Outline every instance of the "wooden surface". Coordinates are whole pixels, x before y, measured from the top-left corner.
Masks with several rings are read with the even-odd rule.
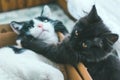
[[[17,34],[14,32],[13,31],[10,26],[9,24],[1,24],[0,27],[0,47],[11,45],[15,45],[16,43]]]
[[[55,0],[0,0],[0,12],[8,11],[11,10],[25,8],[35,6],[48,3],[53,1]]]
[[[17,34],[13,32],[7,32],[5,33],[0,33],[0,47],[3,47],[7,45],[9,46],[10,45],[15,45],[16,44],[15,41],[16,43]]]
[[[10,26],[9,24],[0,24],[0,33],[11,32],[13,31]]]

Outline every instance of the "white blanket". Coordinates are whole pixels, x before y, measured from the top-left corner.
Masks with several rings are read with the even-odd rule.
[[[13,50],[10,48],[6,47],[1,49],[0,48],[0,52],[3,52],[1,53],[0,54],[0,80],[62,80],[64,79],[62,73],[57,69],[57,65],[56,67],[55,64],[41,55],[37,55],[37,54],[30,50],[26,50],[26,51],[20,54],[18,53],[15,54]]]

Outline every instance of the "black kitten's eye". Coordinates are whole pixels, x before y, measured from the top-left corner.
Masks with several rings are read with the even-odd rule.
[[[47,21],[49,20],[44,20],[45,23],[49,22]]]
[[[88,47],[87,44],[83,42],[82,45],[83,48],[87,48]]]
[[[75,30],[75,35],[78,36],[79,34],[77,30]]]

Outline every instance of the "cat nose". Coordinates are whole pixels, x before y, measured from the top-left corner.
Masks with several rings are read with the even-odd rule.
[[[39,29],[40,28],[43,28],[43,24],[38,24]]]

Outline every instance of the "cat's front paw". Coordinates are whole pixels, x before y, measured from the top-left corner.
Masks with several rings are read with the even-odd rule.
[[[16,43],[20,48],[22,48],[21,41],[20,39],[18,39],[17,38]]]
[[[24,47],[24,46],[28,46],[30,43],[34,38],[34,37],[30,35],[28,36],[22,36],[16,40],[16,42],[19,46]]]

